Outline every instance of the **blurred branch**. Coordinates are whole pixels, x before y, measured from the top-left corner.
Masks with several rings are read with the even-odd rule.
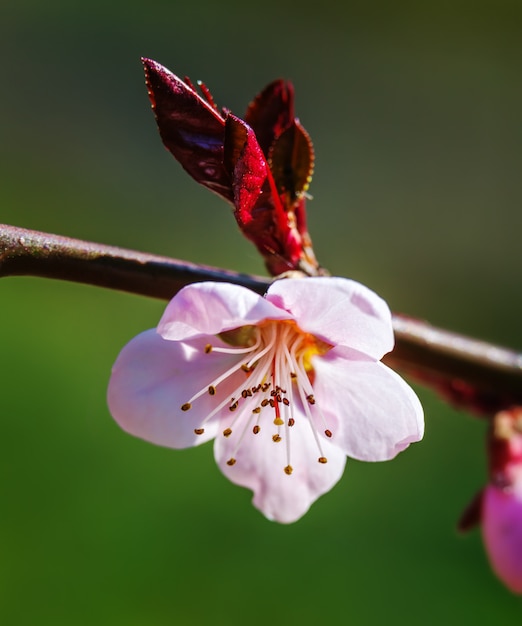
[[[0,276],[26,275],[66,280],[94,285],[167,300],[188,283],[208,280],[239,284],[263,295],[270,283],[269,279],[190,263],[183,261],[0,224]],[[508,406],[522,403],[522,354],[436,328],[418,320],[395,315],[393,319],[396,342],[395,350],[384,358],[384,362],[435,389],[452,403],[480,414],[492,415],[497,411]]]

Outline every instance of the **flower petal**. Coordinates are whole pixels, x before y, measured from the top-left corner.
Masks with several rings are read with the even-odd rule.
[[[390,310],[384,300],[372,291],[358,282],[342,278],[317,277],[298,279],[284,279],[276,281],[269,287],[266,297],[268,301],[292,314],[301,329],[314,335],[333,345],[343,345],[357,350],[378,360],[393,348],[394,341]]]
[[[205,346],[208,341],[205,337],[186,342],[166,341],[154,330],[149,330],[137,336],[125,346],[114,364],[108,390],[108,404],[112,416],[125,431],[158,445],[175,448],[184,448],[200,444],[214,437],[217,432],[219,414],[204,425],[205,434],[195,435],[194,428],[200,428],[206,416],[244,380],[244,372],[239,372],[217,387],[215,395],[204,394],[194,402],[190,410],[182,411],[180,407],[201,389],[206,389],[216,377],[238,362],[241,356],[216,353],[205,354]],[[212,336],[212,342],[215,347],[220,342]]]
[[[341,477],[345,467],[346,457],[341,450],[331,445],[329,441],[321,438],[321,447],[323,454],[320,453],[308,421],[304,415],[294,412],[295,426],[281,430],[282,441],[275,444],[271,437],[278,429],[268,420],[261,421],[261,431],[257,434],[253,434],[251,425],[242,425],[244,436],[237,450],[238,439],[243,433],[239,426],[228,439],[218,434],[214,448],[216,461],[224,474],[233,482],[254,491],[253,503],[268,519],[284,523],[291,523],[303,516],[315,500],[334,486]],[[286,441],[288,435],[290,446],[290,462],[294,472],[288,476],[283,470],[288,464]],[[318,463],[318,457],[324,455],[328,460],[327,464]],[[232,457],[236,459],[236,463],[230,467],[226,462]]]
[[[421,439],[424,431],[423,409],[415,393],[401,377],[381,363],[362,358],[357,353],[341,348],[335,348],[322,357],[316,357],[313,362],[315,373],[314,389],[316,402],[323,412],[328,422],[338,423],[331,442],[340,447],[348,456],[365,461],[381,461],[393,458],[411,443]]]
[[[482,517],[482,527],[484,543],[493,569],[497,575],[511,591],[522,595],[522,494],[518,493],[513,490],[504,490],[489,484],[484,491]]]
[[[257,294],[246,288],[227,283],[203,282],[189,285],[183,288],[169,303],[158,325],[158,332],[164,339],[179,340],[187,339],[199,334],[216,335],[224,331],[247,325],[254,325],[265,319],[291,319],[291,315],[275,306]]]

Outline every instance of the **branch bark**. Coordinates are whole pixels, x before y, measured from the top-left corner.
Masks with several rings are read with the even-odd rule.
[[[186,262],[170,258],[0,224],[0,276],[35,276],[73,281],[168,300],[186,284],[207,280],[239,284],[263,295],[270,283],[269,279]],[[383,359],[385,363],[409,375],[415,380],[433,388],[451,403],[481,415],[492,415],[497,411],[512,405],[522,405],[522,354],[503,348],[434,327],[422,321],[395,315],[393,320],[396,342],[394,350]]]

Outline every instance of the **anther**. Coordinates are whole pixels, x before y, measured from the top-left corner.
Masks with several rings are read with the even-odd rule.
[[[272,440],[276,443],[281,441],[281,436],[277,434],[275,434],[272,436]]]
[[[248,373],[252,370],[251,369],[247,364],[243,364],[242,363],[241,368],[244,372]]]
[[[227,428],[223,431],[223,435],[226,437],[229,437],[232,433],[232,429],[228,428]]]
[[[205,349],[204,347],[204,352],[207,354],[211,352],[212,351],[212,347],[211,344],[206,344]]]
[[[254,408],[252,412],[258,414],[261,412],[261,407],[258,407]]]
[[[266,407],[269,403],[270,401],[266,398],[262,400],[261,405],[262,407]]]
[[[208,391],[209,395],[215,395],[216,391],[216,389],[213,385],[209,386]]]
[[[282,401],[285,406],[289,406],[290,405],[290,401],[286,397],[282,399]]]
[[[325,457],[319,457],[318,460],[318,462],[322,464],[326,464],[327,462],[327,458]]]
[[[194,429],[194,433],[197,435],[202,435],[204,432],[204,428],[196,428],[198,429]]]
[[[292,379],[296,379],[297,378],[297,374],[295,372],[291,372],[290,375],[290,376]]]
[[[273,422],[275,425],[280,426],[284,425],[284,422],[282,418],[278,417],[276,417]]]
[[[227,465],[232,466],[236,463],[236,459],[235,458],[231,458],[227,461]]]
[[[188,403],[184,403],[181,407],[182,412],[183,411],[187,411],[191,408],[191,404],[187,402]]]
[[[260,427],[259,425],[255,425],[253,428],[253,434],[258,434],[260,431]]]
[[[315,405],[315,399],[313,395],[314,394],[309,394],[306,398],[309,404],[313,405],[314,403]]]
[[[234,411],[236,410],[238,406],[238,402],[236,401],[231,405],[230,404],[229,409],[230,411]]]
[[[327,437],[331,438],[332,436],[332,432],[328,429],[327,428],[324,432]]]
[[[294,426],[295,422],[295,419],[293,418],[289,418],[287,423],[289,427],[290,427]]]
[[[291,475],[293,471],[293,469],[291,465],[287,465],[284,469],[284,471],[287,475]]]

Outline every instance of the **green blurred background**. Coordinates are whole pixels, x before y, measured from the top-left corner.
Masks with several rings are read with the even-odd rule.
[[[250,4],[236,1],[18,2],[3,0],[0,7],[1,96],[0,101],[0,221],[254,273],[264,273],[253,247],[239,235],[228,206],[189,178],[162,147],[149,107],[139,57],[151,56],[177,73],[206,81],[217,101],[241,115],[251,97],[274,77],[292,78],[296,86],[298,115],[314,140],[317,160],[308,219],[319,260],[334,273],[359,279],[384,296],[393,308],[448,328],[522,349],[520,266],[522,131],[521,45],[522,5],[518,0],[487,2],[362,2],[269,0]],[[156,324],[164,306],[162,302],[75,284],[18,277],[1,280],[0,623],[8,625],[99,625],[314,624],[341,621],[352,624],[519,624],[522,600],[508,593],[490,572],[477,531],[461,539],[453,529],[461,510],[485,478],[482,422],[444,406],[431,393],[419,389],[427,414],[426,439],[389,464],[349,463],[343,480],[300,521],[288,527],[269,523],[250,505],[250,493],[228,483],[215,467],[210,445],[183,452],[157,448],[122,433],[107,413],[105,391],[111,365],[122,346],[137,333]]]

